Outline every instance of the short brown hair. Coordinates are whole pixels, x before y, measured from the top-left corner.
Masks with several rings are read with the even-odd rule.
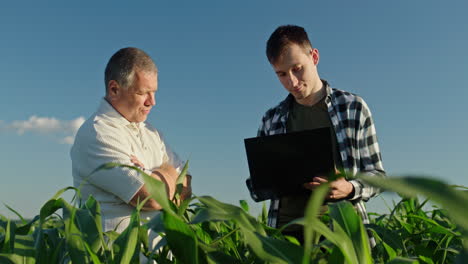
[[[157,73],[157,68],[154,62],[149,55],[142,50],[137,48],[131,47],[127,47],[119,50],[111,57],[106,67],[105,72],[105,78],[106,94],[107,92],[107,85],[111,80],[115,80],[119,85],[125,89],[132,85],[133,81],[134,74],[136,70],[148,72],[153,72]]]
[[[293,25],[284,25],[278,27],[271,35],[267,42],[266,49],[266,54],[269,61],[272,64],[276,63],[278,59],[282,54],[287,46],[291,44],[296,44],[301,46],[305,49],[312,49],[312,45],[304,28],[299,26]]]

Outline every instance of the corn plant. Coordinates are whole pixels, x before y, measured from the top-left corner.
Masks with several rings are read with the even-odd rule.
[[[0,216],[0,263],[139,263],[147,259],[165,263],[354,263],[467,263],[467,213],[464,209],[468,203],[467,191],[436,180],[409,177],[395,178],[378,178],[358,176],[365,181],[376,186],[397,192],[406,197],[394,206],[388,214],[372,214],[372,223],[365,226],[351,204],[345,201],[330,204],[328,214],[320,219],[316,217],[329,187],[325,185],[314,191],[308,202],[304,217],[293,221],[287,225],[298,224],[303,226],[305,242],[301,244],[293,237],[284,236],[281,229],[272,228],[266,225],[267,212],[264,205],[261,215],[256,218],[250,215],[248,205],[244,200],[238,206],[221,202],[210,196],[196,196],[181,202],[179,194],[187,169],[187,164],[178,179],[178,191],[172,200],[168,199],[164,184],[141,172],[150,195],[163,207],[162,212],[149,221],[143,221],[139,215],[143,201],[135,208],[128,226],[121,234],[114,231],[103,232],[99,204],[92,196],[81,202],[79,189],[69,187],[61,190],[40,209],[40,213],[33,219],[28,221],[22,218],[20,214],[10,208],[19,218],[18,222]],[[427,200],[420,202],[417,194],[424,196],[440,206],[430,211],[423,210]],[[149,230],[163,237],[155,247],[151,247],[148,235]],[[76,199],[69,203],[60,197],[64,191],[76,191]],[[368,236],[369,232],[377,241],[377,245],[371,249]],[[100,169],[108,169],[118,166],[137,168],[118,164],[105,164]]]

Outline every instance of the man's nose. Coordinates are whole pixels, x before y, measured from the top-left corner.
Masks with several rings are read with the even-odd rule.
[[[150,94],[147,100],[147,105],[150,106],[154,106],[156,103],[155,96],[154,94]]]
[[[293,74],[291,73],[289,76],[289,83],[291,87],[295,87],[297,86],[299,82],[297,77]]]

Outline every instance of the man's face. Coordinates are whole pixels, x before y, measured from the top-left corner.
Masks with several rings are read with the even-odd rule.
[[[124,117],[130,122],[144,122],[149,114],[151,109],[155,104],[155,93],[158,87],[157,80],[157,73],[152,72],[136,71],[134,77],[133,82],[128,89],[124,89],[115,83],[116,87],[114,90],[110,81],[110,93],[108,96],[113,107]]]
[[[317,72],[317,66],[319,58],[318,50],[316,49],[307,50],[303,47],[296,44],[289,44],[286,48],[282,55],[278,59],[276,63],[272,65],[276,73],[278,78],[286,90],[293,95],[297,102],[303,104],[309,101],[313,100],[313,96],[323,87]]]

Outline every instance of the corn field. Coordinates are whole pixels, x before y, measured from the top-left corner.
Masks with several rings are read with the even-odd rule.
[[[168,200],[164,184],[147,175],[143,175],[148,190],[164,209],[158,216],[148,221],[141,220],[139,212],[145,200],[135,208],[128,227],[120,234],[114,231],[102,232],[100,204],[92,197],[81,203],[79,188],[69,187],[61,190],[41,207],[39,214],[29,222],[13,209],[7,207],[21,219],[14,221],[0,215],[0,263],[147,263],[183,263],[188,264],[223,263],[351,263],[468,263],[468,188],[461,186],[451,186],[437,180],[419,177],[388,177],[384,178],[356,176],[372,185],[400,194],[402,198],[387,214],[370,213],[372,223],[364,225],[351,204],[346,201],[329,204],[329,211],[325,216],[317,217],[329,186],[322,186],[313,193],[308,203],[304,217],[289,223],[302,225],[304,230],[304,244],[300,244],[295,238],[282,235],[281,230],[266,226],[267,215],[265,204],[259,217],[250,216],[248,203],[241,200],[239,206],[223,203],[210,196],[196,196],[181,202],[177,193],[173,200]],[[149,245],[148,230],[161,234],[162,238],[154,248]],[[75,198],[69,203],[60,197],[66,191],[75,191]],[[109,163],[98,169],[108,169],[118,166],[129,167],[138,170],[134,167]],[[187,170],[187,163],[178,180],[179,191]],[[377,245],[371,249],[368,234],[375,238]],[[437,205],[425,210],[428,201]]]

